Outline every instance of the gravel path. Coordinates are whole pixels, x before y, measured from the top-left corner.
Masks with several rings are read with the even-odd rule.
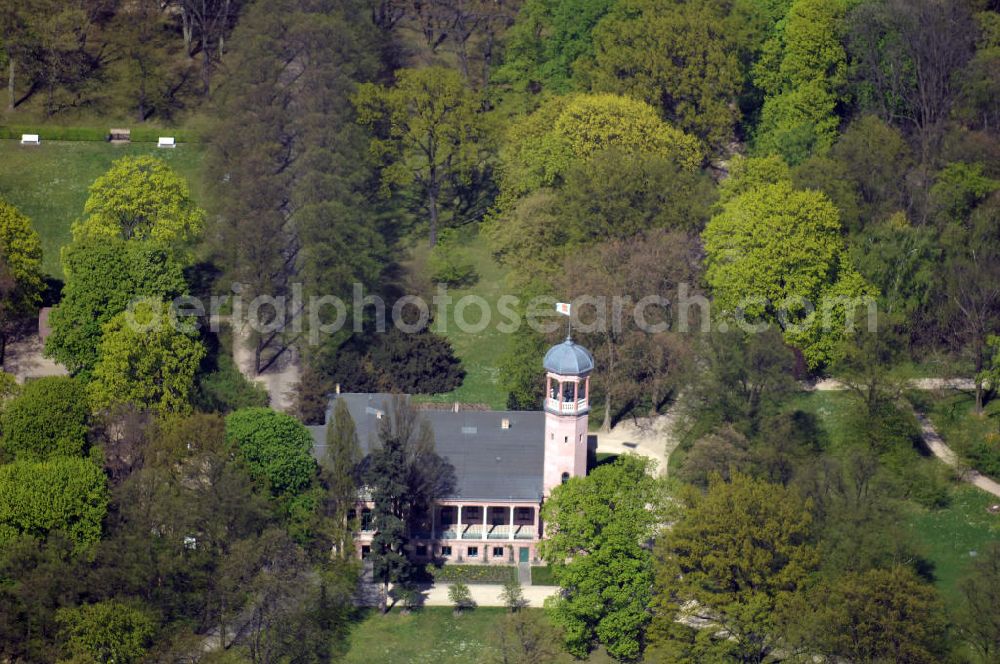
[[[505,603],[502,598],[503,586],[498,584],[467,584],[473,600],[477,606],[486,607],[504,607]],[[421,597],[420,604],[424,606],[454,606],[447,595],[452,584],[438,583],[420,589]],[[558,594],[561,589],[557,586],[522,586],[522,593],[527,607],[542,608],[546,598]],[[360,589],[359,597],[363,605],[377,606],[378,588],[375,584],[363,584],[372,587]]]

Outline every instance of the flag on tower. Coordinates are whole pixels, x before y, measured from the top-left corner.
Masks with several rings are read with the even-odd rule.
[[[556,311],[560,314],[567,316],[571,316],[571,303],[556,303]]]

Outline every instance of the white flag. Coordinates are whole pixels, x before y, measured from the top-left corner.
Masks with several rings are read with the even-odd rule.
[[[556,303],[556,311],[561,314],[567,316],[571,316],[571,303]]]

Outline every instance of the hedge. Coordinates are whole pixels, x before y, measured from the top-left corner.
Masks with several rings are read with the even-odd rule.
[[[445,583],[491,584],[503,584],[513,580],[517,580],[517,574],[516,567],[507,565],[473,564],[458,564],[450,563],[439,567],[433,564],[428,564],[425,569],[426,573],[434,582]]]

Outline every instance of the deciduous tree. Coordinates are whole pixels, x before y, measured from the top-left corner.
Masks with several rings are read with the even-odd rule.
[[[160,159],[149,156],[119,158],[108,171],[97,179],[90,188],[90,195],[84,207],[84,218],[72,224],[74,242],[89,237],[104,239],[119,238],[125,240],[153,240],[175,249],[184,249],[200,236],[204,222],[204,213],[191,198],[187,182]]]
[[[53,531],[63,531],[74,543],[75,548],[79,551],[89,548],[100,539],[108,502],[108,494],[105,477],[101,468],[88,459],[68,457],[58,457],[43,461],[18,461],[0,466],[0,544],[6,544],[21,535],[43,538]]]
[[[87,423],[90,410],[84,385],[76,379],[65,377],[43,377],[28,382],[20,393],[5,406],[0,416],[1,445],[5,452],[16,459],[33,460],[42,460],[55,456],[80,456],[85,448],[88,429]]]
[[[29,219],[6,201],[0,198],[0,364],[3,360],[7,344],[25,322],[37,313],[44,287],[41,271],[42,250],[40,240]]]
[[[127,664],[143,661],[158,626],[155,619],[148,610],[139,605],[110,600],[76,607],[67,607],[59,610],[56,617],[61,627],[64,647],[74,660],[105,661]]]
[[[126,241],[119,238],[89,238],[72,244],[63,249],[63,267],[66,279],[60,303],[52,310],[49,320],[53,332],[46,341],[45,352],[68,368],[71,374],[88,377],[97,362],[103,326],[126,309],[137,298],[155,298],[169,301],[188,292],[182,265],[171,256],[171,252],[152,243]]]
[[[542,186],[561,185],[572,164],[585,161],[597,153],[613,147],[623,154],[655,154],[685,169],[695,170],[700,166],[703,155],[698,139],[662,121],[653,107],[643,101],[612,94],[576,94],[551,99],[510,127],[500,151],[500,204],[505,206]]]
[[[717,304],[725,311],[740,311],[750,320],[761,320],[779,325],[788,340],[801,348],[810,366],[815,368],[835,358],[834,346],[846,327],[846,312],[875,294],[846,261],[837,210],[822,193],[811,191],[796,191],[785,181],[751,190],[725,203],[721,212],[710,220],[702,236],[706,253],[706,278],[713,290]]]
[[[629,94],[663,110],[664,116],[685,131],[697,136],[717,150],[732,140],[734,126],[739,117],[736,99],[740,92],[743,77],[733,32],[725,17],[713,3],[657,2],[646,0],[629,0],[616,5],[594,30],[595,67],[591,74],[593,89]]]
[[[960,584],[963,602],[959,620],[959,627],[967,641],[982,655],[985,661],[995,658],[1000,651],[1000,620],[998,614],[1000,603],[1000,544],[993,542],[985,546],[969,566]]]
[[[346,556],[348,551],[351,524],[347,523],[348,512],[356,505],[358,497],[360,465],[363,458],[355,424],[344,399],[337,399],[334,406],[332,422],[327,422],[326,452],[329,466],[328,480],[330,496],[334,505],[334,520],[337,525],[342,526],[341,537],[337,543],[337,551]]]
[[[681,616],[700,616],[727,633],[727,637],[702,643],[707,653],[722,654],[746,662],[762,662],[774,649],[780,637],[774,611],[803,586],[820,560],[812,541],[812,518],[809,507],[791,490],[737,473],[726,483],[716,476],[704,496],[692,492],[684,499],[684,510],[668,532],[656,542],[655,553],[656,560],[654,617],[650,638],[656,649],[668,647],[678,635],[672,624]]]
[[[368,83],[360,85],[354,98],[359,122],[372,130],[374,135],[371,144],[371,155],[382,164],[382,184],[385,192],[391,188],[416,184],[420,191],[429,217],[431,248],[436,244],[441,209],[450,200],[449,189],[453,183],[467,179],[480,162],[480,153],[486,136],[479,103],[474,93],[468,89],[457,72],[443,68],[397,70],[395,85],[389,87]]]
[[[939,662],[945,655],[945,618],[940,598],[933,587],[921,579],[909,568],[898,565],[888,569],[873,569],[862,572],[845,574],[798,597],[786,608],[793,624],[797,623],[806,635],[802,643],[806,651],[858,662],[875,662],[880,661],[926,663]]]
[[[542,557],[554,567],[554,577],[564,592],[546,605],[554,623],[563,628],[566,646],[572,654],[583,659],[598,641],[616,658],[629,660],[638,658],[642,651],[643,632],[650,619],[648,609],[653,581],[652,554],[645,545],[661,524],[662,486],[651,474],[650,462],[643,458],[625,455],[612,464],[598,467],[585,477],[573,478],[555,489],[542,506],[542,517],[546,525],[546,537],[540,545]]]
[[[917,130],[921,146],[921,161],[926,164],[939,133],[939,124],[946,119],[954,98],[955,72],[971,58],[976,31],[967,4],[932,0],[867,0],[853,8],[849,17],[848,46],[861,79],[858,92],[862,104],[874,110],[886,121]]]
[[[232,412],[226,419],[226,438],[246,464],[250,475],[275,495],[300,493],[309,487],[316,475],[316,464],[310,453],[313,441],[310,433],[303,425],[290,416],[267,408],[249,408]]]
[[[847,56],[841,40],[846,27],[845,18],[847,4],[841,0],[794,0],[776,33],[764,47],[763,55],[754,67],[754,81],[767,94],[755,136],[755,145],[761,153],[779,152],[790,164],[796,164],[815,152],[824,152],[834,143],[839,122],[837,107],[845,98],[847,79]]]
[[[92,406],[97,410],[123,404],[151,409],[159,413],[185,412],[190,410],[195,377],[206,351],[199,339],[175,319],[171,319],[170,307],[161,302],[146,300],[129,310],[116,315],[103,327],[98,356],[88,388]]]

